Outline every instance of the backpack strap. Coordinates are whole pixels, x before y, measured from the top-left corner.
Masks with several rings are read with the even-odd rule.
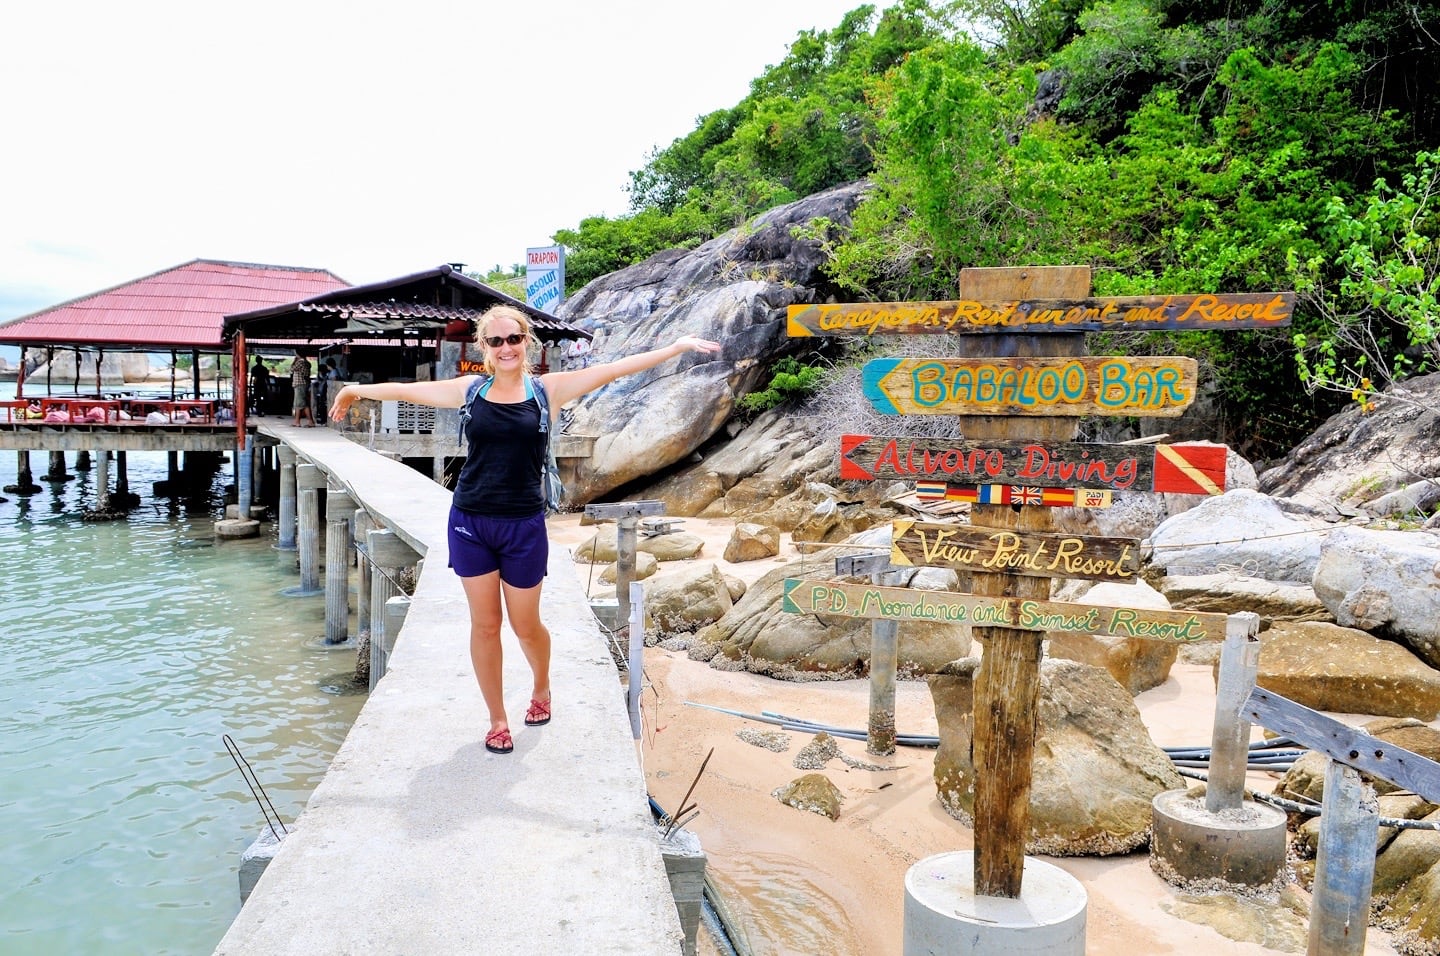
[[[493,381],[493,376],[481,373],[468,387],[464,403],[460,410],[457,432],[457,445],[463,443],[465,428],[471,416],[471,409],[475,400],[486,392]]]

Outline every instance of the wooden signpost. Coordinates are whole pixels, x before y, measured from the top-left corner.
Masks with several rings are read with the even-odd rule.
[[[1197,365],[1193,359],[1178,357],[1150,357],[1018,358],[999,359],[924,359],[880,358],[869,361],[861,372],[864,395],[879,413],[899,415],[934,414],[1033,416],[1139,415],[1171,417],[1180,415],[1194,401]]]
[[[1053,485],[1069,489],[1102,489],[1212,495],[1225,491],[1227,449],[1224,445],[1192,443],[1147,445],[1086,443],[988,442],[843,434],[840,445],[840,479],[845,480],[907,480],[978,484]],[[1037,502],[985,501],[996,504]]]
[[[969,527],[897,520],[892,530],[891,564],[936,565],[972,572],[972,595],[820,582],[786,582],[786,610],[903,620],[969,620],[985,649],[974,687],[974,893],[983,896],[1017,899],[1021,891],[1038,708],[1039,669],[1044,631],[1074,629],[1172,641],[1224,639],[1223,616],[1072,605],[1049,601],[1051,577],[1134,582],[1139,566],[1138,541],[1053,533],[1053,509],[1026,505],[1103,505],[1099,497],[1063,495],[1061,491],[1219,493],[1224,489],[1225,449],[1221,446],[1118,446],[1075,443],[1080,415],[1179,416],[1195,399],[1197,381],[1195,361],[1181,357],[1087,356],[1083,332],[1103,330],[1275,328],[1289,324],[1296,297],[1290,293],[1091,298],[1088,267],[964,269],[956,302],[791,305],[787,323],[790,335],[963,334],[967,359],[883,358],[868,362],[862,375],[865,398],[885,415],[958,415],[963,442],[853,436],[842,438],[841,477],[853,480],[906,479],[925,483],[928,494],[973,498]]]
[[[813,304],[788,307],[788,332],[791,337],[912,333],[949,334],[1019,332],[1077,332],[1111,330],[1143,331],[1150,330],[1275,328],[1288,325],[1294,311],[1295,293],[1282,293],[1143,296],[1066,299],[999,299],[895,303]]]
[[[1227,615],[1200,612],[1121,608],[1061,602],[1026,600],[916,589],[794,579],[784,581],[783,610],[793,613],[809,613],[852,618],[1002,626],[1040,631],[1146,639],[1179,644],[1224,640]]]
[[[1139,569],[1139,540],[1044,533],[899,519],[892,523],[892,565],[945,567],[967,572],[1005,573],[1035,577],[1133,582]]]

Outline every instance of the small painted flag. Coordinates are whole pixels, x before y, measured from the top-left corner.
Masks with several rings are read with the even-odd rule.
[[[1047,488],[994,484],[974,486],[949,484],[937,481],[916,481],[916,496],[923,500],[945,500],[994,505],[1037,505],[1057,507],[1101,508],[1112,505],[1113,494],[1110,490],[1090,489]]]

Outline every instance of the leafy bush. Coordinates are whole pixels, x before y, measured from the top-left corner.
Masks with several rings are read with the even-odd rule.
[[[751,413],[758,413],[774,408],[791,399],[805,397],[822,386],[826,373],[822,367],[803,364],[793,357],[784,357],[774,364],[771,382],[766,389],[743,396],[739,401],[739,407]]]

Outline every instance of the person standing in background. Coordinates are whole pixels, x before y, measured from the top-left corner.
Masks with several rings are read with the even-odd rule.
[[[297,350],[290,367],[292,390],[292,402],[293,424],[300,427],[302,416],[309,419],[309,425],[314,425],[315,421],[311,408],[310,384],[311,367],[307,358]]]
[[[251,403],[255,415],[260,416],[265,415],[264,407],[268,399],[271,388],[271,379],[269,370],[263,363],[261,358],[257,355],[254,365],[250,371],[251,395]]]

